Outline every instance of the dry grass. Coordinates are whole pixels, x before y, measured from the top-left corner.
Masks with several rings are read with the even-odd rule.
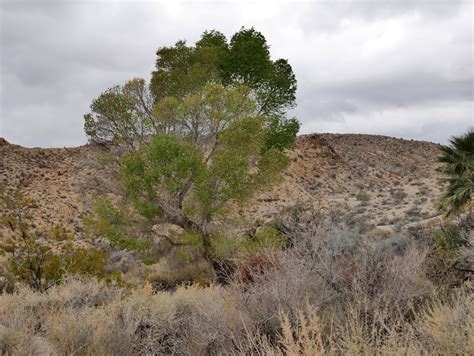
[[[0,318],[2,326],[0,332],[0,348],[3,352],[21,355],[34,354],[35,340],[41,339],[43,344],[54,350],[59,354],[90,355],[103,354],[195,354],[218,353],[232,348],[232,340],[245,332],[241,317],[233,307],[231,295],[221,287],[213,286],[202,288],[194,286],[178,288],[173,294],[165,292],[152,294],[149,286],[139,290],[127,291],[112,288],[94,281],[73,280],[44,294],[38,294],[26,289],[20,289],[14,294],[0,296]]]
[[[376,308],[366,301],[353,301],[347,304],[343,318],[328,317],[328,311],[308,302],[301,308],[285,312],[283,306],[275,306],[275,335],[261,331],[253,316],[241,309],[228,289],[218,286],[178,288],[175,293],[162,292],[154,294],[149,286],[131,292],[108,287],[95,281],[74,280],[43,294],[22,289],[11,295],[0,296],[0,349],[3,354],[20,355],[46,354],[53,355],[67,354],[82,355],[112,354],[116,355],[153,354],[236,354],[247,353],[271,355],[375,354],[471,354],[474,350],[474,301],[467,287],[448,300],[435,297],[413,308],[409,319],[404,311],[387,306]]]
[[[449,302],[441,302],[438,298],[425,310],[413,314],[414,322],[410,323],[400,314],[390,316],[391,322],[387,323],[388,312],[380,309],[369,322],[366,315],[361,316],[358,310],[360,306],[349,306],[344,324],[338,325],[331,325],[329,335],[324,321],[320,318],[318,310],[313,306],[308,304],[304,309],[299,311],[296,320],[292,321],[288,314],[280,314],[281,330],[275,343],[271,343],[267,339],[260,336],[250,336],[259,354],[268,355],[284,355],[288,356],[309,355],[345,354],[350,355],[414,355],[425,354],[448,355],[471,355],[474,351],[474,317],[473,313],[474,301],[471,295],[465,292],[461,292]]]
[[[421,238],[387,235],[365,237],[355,228],[350,228],[335,217],[321,218],[310,214],[287,220],[288,248],[280,250],[261,251],[238,268],[231,283],[225,286],[215,285],[201,286],[197,284],[178,287],[172,291],[159,291],[149,282],[133,288],[123,288],[88,279],[72,279],[42,294],[19,286],[13,294],[0,294],[0,355],[139,355],[162,354],[191,355],[252,354],[262,355],[389,354],[474,354],[474,311],[473,285],[468,281],[455,289],[440,288],[427,278],[427,247]]]

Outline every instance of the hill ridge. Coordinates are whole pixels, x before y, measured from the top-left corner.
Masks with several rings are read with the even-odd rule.
[[[359,216],[374,225],[394,226],[430,218],[438,214],[431,202],[440,192],[435,171],[439,145],[425,141],[408,140],[381,135],[314,133],[299,135],[294,149],[289,152],[291,164],[284,174],[282,183],[258,194],[247,205],[244,212],[251,220],[259,218],[270,219],[283,208],[294,204],[298,201],[308,201],[323,207],[341,207],[352,210]],[[62,224],[76,232],[80,237],[83,233],[82,217],[91,209],[91,203],[96,196],[105,194],[117,201],[122,199],[117,173],[103,165],[103,153],[100,146],[89,144],[76,147],[54,148],[28,148],[9,143],[4,139],[0,139],[0,183],[8,189],[19,189],[27,196],[38,201],[38,210],[33,218],[40,225]]]

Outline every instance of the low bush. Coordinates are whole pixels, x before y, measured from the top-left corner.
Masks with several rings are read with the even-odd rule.
[[[363,235],[356,226],[346,224],[340,216],[304,209],[281,217],[276,229],[262,230],[251,244],[264,241],[263,248],[241,250],[232,261],[235,269],[226,285],[214,285],[211,281],[218,280],[212,261],[202,258],[199,243],[192,244],[193,236],[184,237],[188,243],[173,250],[173,255],[145,268],[149,272],[146,284],[135,283],[132,289],[89,279],[67,279],[62,285],[55,285],[41,293],[25,287],[18,288],[10,294],[0,295],[0,353],[17,355],[32,354],[118,354],[137,355],[160,354],[210,354],[312,355],[335,354],[471,354],[474,349],[473,285],[469,280],[461,281],[453,287],[427,273],[433,253],[442,246],[432,238],[437,229],[415,228],[408,234],[381,234]],[[456,235],[464,236],[468,223],[458,223]],[[465,243],[456,247],[459,254],[471,245]]]
[[[215,278],[215,271],[210,263],[204,259],[200,258],[192,262],[188,262],[184,264],[174,268],[166,263],[166,261],[158,266],[156,271],[148,275],[147,279],[153,286],[157,290],[174,290],[180,285],[187,285],[194,284],[202,286],[210,285]]]
[[[0,333],[0,352],[15,354],[34,354],[35,350],[34,340],[39,338],[58,354],[74,354],[79,355],[102,354],[221,354],[228,350],[235,349],[234,343],[238,343],[245,331],[246,320],[244,316],[239,315],[228,292],[221,287],[211,286],[205,288],[195,287],[180,287],[173,293],[163,292],[152,294],[150,289],[127,291],[112,288],[94,281],[73,280],[64,285],[52,288],[47,293],[39,294],[22,288],[14,294],[0,296],[0,318],[2,326]]]
[[[356,199],[362,203],[365,204],[370,200],[370,196],[365,192],[360,192],[355,195]]]
[[[428,278],[439,288],[452,288],[460,285],[467,280],[471,280],[474,275],[474,215],[470,214],[465,214],[449,221],[443,221],[442,223],[423,226],[415,226],[409,229],[408,234],[419,244],[425,246],[428,250],[428,254],[425,260],[423,268]]]
[[[424,309],[413,313],[411,323],[401,314],[390,315],[390,323],[387,323],[387,316],[386,311],[380,310],[368,320],[368,316],[359,314],[360,305],[349,305],[347,311],[345,320],[340,324],[330,323],[330,328],[320,317],[319,312],[314,306],[307,304],[304,309],[298,311],[296,318],[293,322],[288,314],[280,313],[281,332],[278,334],[276,342],[272,343],[260,335],[250,335],[251,343],[256,345],[261,354],[272,355],[309,355],[344,354],[356,355],[375,354],[387,355],[398,354],[429,354],[450,355],[471,354],[474,349],[474,329],[474,298],[463,289],[449,301],[436,298],[426,305]]]
[[[297,318],[298,312],[308,303],[318,308],[325,323],[332,319],[339,324],[344,320],[348,306],[355,301],[363,302],[365,315],[374,315],[385,308],[398,312],[410,313],[410,306],[412,302],[423,299],[432,293],[434,287],[424,276],[422,268],[426,252],[406,238],[399,236],[369,240],[346,226],[327,220],[314,220],[309,218],[304,224],[299,216],[299,221],[291,225],[294,229],[291,235],[291,248],[268,255],[255,267],[243,264],[243,278],[236,279],[232,285],[237,302],[263,334],[273,340],[280,331],[278,313],[275,306],[280,306],[281,310],[293,320]]]
[[[50,229],[36,227],[32,228],[31,217],[31,210],[35,208],[35,203],[25,198],[19,193],[9,193],[2,191],[0,198],[0,222],[8,227],[8,233],[0,242],[0,255],[4,255],[6,260],[1,270],[3,282],[3,288],[10,291],[14,286],[15,282],[21,282],[38,291],[44,291],[59,283],[68,275],[86,275],[107,278],[112,277],[105,272],[107,253],[84,244],[76,243],[72,234],[61,226],[55,226]]]
[[[203,288],[195,286],[177,288],[174,292],[153,292],[148,286],[134,290],[124,290],[92,280],[74,279],[41,294],[21,287],[13,294],[0,295],[0,353],[16,355],[35,354],[74,354],[78,355],[107,354],[145,355],[150,354],[211,354],[321,355],[333,354],[471,354],[474,349],[474,300],[468,284],[447,299],[436,295],[412,308],[409,319],[402,310],[387,305],[376,309],[365,301],[352,300],[346,304],[343,318],[328,316],[327,307],[306,301],[300,308],[286,311],[283,304],[275,305],[274,334],[264,332],[251,314],[240,308],[231,289],[215,286]]]

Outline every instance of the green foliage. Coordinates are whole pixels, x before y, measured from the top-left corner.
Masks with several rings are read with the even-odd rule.
[[[247,240],[246,247],[249,251],[254,253],[260,250],[265,249],[270,249],[279,250],[283,248],[287,243],[287,239],[284,235],[280,234],[276,228],[269,226],[264,226],[259,229],[252,235]]]
[[[196,48],[217,48],[224,52],[228,49],[227,39],[226,39],[225,35],[220,32],[215,30],[205,31],[202,35],[200,40],[196,44]]]
[[[283,150],[290,145],[296,133],[294,122],[288,124],[294,128],[269,124],[269,119],[259,116],[251,116],[256,106],[247,87],[239,86],[229,89],[215,83],[204,87],[200,93],[186,96],[182,99],[174,98],[165,98],[154,107],[153,126],[161,132],[152,138],[149,144],[145,144],[135,153],[130,154],[123,158],[121,172],[123,186],[138,212],[152,222],[163,220],[179,225],[196,236],[208,258],[217,254],[211,251],[219,248],[209,240],[209,227],[217,215],[227,212],[230,205],[243,203],[256,191],[278,180],[281,173],[289,162]],[[184,241],[185,246],[194,245],[189,241]]]
[[[180,236],[180,240],[184,246],[189,247],[190,247],[195,250],[198,251],[203,249],[203,238],[202,234],[198,231],[194,230],[187,230]]]
[[[447,212],[448,216],[454,213],[458,213],[464,210],[472,207],[472,196],[474,192],[474,130],[470,129],[466,134],[457,137],[453,137],[450,141],[450,145],[441,147],[441,154],[437,160],[445,165],[439,169],[445,176],[442,180],[447,186],[444,193],[441,198],[439,207]]]
[[[107,275],[104,270],[106,261],[106,253],[92,248],[75,245],[73,235],[62,227],[56,226],[50,229],[31,228],[31,210],[35,208],[34,202],[25,198],[20,192],[9,193],[0,191],[0,222],[9,229],[9,233],[0,243],[0,254],[7,256],[7,272],[11,273],[19,281],[25,283],[35,290],[44,291],[61,282],[66,275],[87,275],[106,279]]]
[[[270,60],[270,54],[269,47],[264,36],[253,28],[249,29],[241,28],[241,30],[233,35],[230,42],[229,55],[227,66],[226,80],[233,81],[237,80],[246,83],[250,83],[255,85],[263,81],[268,76],[272,69],[272,64]]]
[[[212,246],[210,239],[214,233],[212,225],[217,215],[227,213],[230,207],[247,201],[253,193],[279,180],[289,161],[284,151],[293,146],[299,127],[297,119],[285,119],[285,111],[295,106],[296,79],[289,63],[283,59],[271,60],[269,47],[264,36],[254,29],[243,28],[228,41],[223,34],[215,30],[204,32],[195,46],[188,46],[185,41],[178,41],[174,46],[158,48],[155,69],[148,89],[143,79],[135,79],[122,86],[117,86],[101,94],[91,105],[91,112],[85,116],[85,130],[91,141],[101,143],[113,142],[126,144],[128,153],[121,162],[121,180],[128,197],[138,212],[151,223],[165,221],[178,225],[186,230],[198,233],[206,256],[210,258]],[[109,206],[102,206],[106,214],[99,214],[94,222],[96,230],[116,245],[131,248],[136,239],[130,240],[122,217]]]
[[[248,87],[240,86],[230,88],[226,88],[221,85],[213,84],[209,84],[204,87],[195,93],[187,95],[183,98],[168,97],[156,103],[151,123],[154,128],[156,134],[171,135],[184,140],[193,145],[198,145],[205,150],[212,148],[216,135],[225,128],[229,123],[253,115],[255,108],[255,103],[251,98]]]
[[[415,225],[407,230],[411,240],[415,241],[426,248],[427,257],[424,262],[424,269],[428,278],[436,285],[442,289],[450,290],[454,286],[462,284],[472,271],[472,263],[474,260],[474,236],[472,227],[474,226],[474,214],[468,213],[449,218],[437,225],[429,224],[423,224]]]
[[[150,133],[149,122],[149,118],[152,112],[153,99],[144,80],[142,79],[134,79],[121,86],[115,86],[105,91],[97,98],[93,100],[90,107],[91,113],[84,115],[84,126],[85,132],[91,142],[100,144],[111,143],[124,143],[132,149],[136,143],[135,141],[142,142],[148,133]]]
[[[160,261],[160,259],[156,257],[144,257],[143,259],[142,257],[142,262],[147,266],[148,266],[159,263]]]
[[[208,209],[209,214],[213,213],[212,205],[219,206],[228,201],[241,202],[245,200],[254,189],[252,177],[257,175],[251,173],[252,162],[257,162],[261,157],[260,153],[264,138],[264,133],[262,121],[258,116],[253,118],[247,118],[233,122],[230,126],[219,135],[219,146],[215,151],[212,161],[208,168],[209,172],[200,180],[198,193],[204,193],[199,195],[201,202],[201,208]],[[208,197],[212,197],[212,202]]]
[[[239,238],[223,233],[218,234],[212,239],[213,253],[213,257],[218,260],[227,260],[233,257],[242,258],[242,256],[250,256],[258,254],[263,251],[274,250],[281,250],[286,245],[287,241],[286,237],[280,234],[275,228],[269,226],[265,226],[248,235]]]
[[[159,101],[168,96],[180,98],[197,91],[208,83],[221,83],[227,86],[232,86],[244,84],[253,91],[258,105],[258,114],[268,116],[282,116],[287,109],[292,108],[295,104],[295,96],[297,85],[295,76],[289,63],[286,59],[271,60],[269,47],[264,36],[253,28],[247,29],[243,28],[233,35],[229,44],[223,34],[214,30],[205,32],[195,46],[187,46],[184,41],[178,41],[174,47],[162,47],[157,50],[156,70],[152,73],[151,87],[155,100]]]
[[[179,235],[179,242],[175,245],[171,255],[167,257],[169,263],[161,263],[156,272],[152,273],[148,276],[148,280],[154,284],[159,289],[166,289],[173,288],[181,284],[192,284],[209,285],[214,279],[215,275],[212,262],[202,257],[206,254],[204,245],[205,237],[198,231],[190,229]]]
[[[296,119],[286,120],[284,115],[287,110],[295,106],[296,80],[291,67],[285,59],[271,61],[269,47],[264,36],[253,28],[247,29],[243,28],[231,38],[229,44],[223,34],[217,31],[205,31],[195,46],[187,46],[184,41],[178,41],[175,46],[159,48],[157,52],[156,68],[148,87],[143,79],[133,79],[125,84],[112,87],[93,100],[90,113],[84,115],[84,129],[91,142],[102,144],[114,143],[120,144],[130,152],[135,152],[151,136],[158,134],[170,135],[189,139],[194,146],[198,138],[206,132],[212,137],[237,117],[254,116],[264,116],[267,130],[266,143],[262,150],[291,148],[300,125]]]
[[[152,74],[150,85],[151,90],[154,96],[157,101],[169,96],[174,97],[182,98],[186,95],[195,91],[216,77],[217,61],[217,52],[207,47],[196,48],[187,46],[185,41],[178,41],[174,47],[162,47],[157,50],[156,70]]]
[[[169,204],[179,204],[190,180],[195,179],[202,169],[202,156],[198,150],[186,143],[180,142],[176,137],[160,135],[153,138],[149,145],[143,146],[141,150],[124,158],[122,166],[122,179],[124,187],[139,213],[149,219],[153,218],[161,212],[166,211]]]
[[[273,140],[274,146],[268,146],[268,137],[274,134],[275,130],[267,124],[268,120],[264,117],[251,115],[254,102],[248,89],[241,86],[229,89],[219,85],[213,84],[204,87],[200,95],[188,95],[183,100],[167,98],[155,116],[156,126],[168,127],[165,134],[157,134],[148,145],[143,145],[139,151],[129,155],[123,160],[121,173],[124,188],[137,209],[142,215],[151,220],[159,217],[188,229],[196,229],[206,235],[208,225],[216,215],[225,211],[229,204],[245,202],[254,192],[276,181],[289,162],[282,149],[294,138],[294,131],[289,130],[288,136],[281,140]],[[171,124],[167,122],[170,105],[176,113]]]
[[[21,233],[24,231],[28,231],[28,223],[31,219],[31,213],[36,206],[36,202],[34,200],[27,198],[19,191],[6,191],[4,187],[0,185],[0,224],[15,233]]]
[[[126,250],[131,250],[143,252],[148,250],[151,246],[151,242],[147,240],[142,240],[132,236],[133,234],[131,227],[133,220],[129,212],[116,206],[105,196],[99,196],[94,203],[94,213],[84,219],[88,234],[92,236],[99,236],[107,239],[113,245]]]
[[[221,261],[225,261],[230,259],[238,254],[243,252],[245,247],[244,242],[242,238],[237,238],[234,236],[229,235],[225,233],[217,233],[211,241],[213,257],[216,260]]]
[[[269,47],[264,36],[253,28],[249,29],[243,28],[231,38],[229,49],[229,54],[226,58],[224,80],[227,83],[239,83],[247,85],[255,91],[258,104],[259,104],[259,113],[268,116],[281,116],[287,109],[292,108],[295,104],[295,96],[297,85],[295,76],[287,60],[283,59],[279,59],[274,62],[270,59]]]
[[[468,243],[462,235],[460,228],[456,224],[448,223],[441,229],[437,231],[434,236],[436,244],[444,250],[449,250],[456,249],[465,245]]]
[[[264,150],[268,150],[274,148],[281,150],[285,149],[289,149],[293,148],[295,142],[295,138],[300,128],[300,124],[296,118],[288,119],[271,117],[273,118],[268,118],[266,123],[268,132],[267,133],[265,141]]]

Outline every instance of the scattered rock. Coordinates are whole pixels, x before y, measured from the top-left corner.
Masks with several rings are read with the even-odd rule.
[[[291,164],[283,176],[280,184],[258,194],[239,214],[251,220],[270,218],[282,209],[298,202],[311,202],[325,208],[344,206],[344,209],[352,209],[358,205],[356,194],[363,190],[373,197],[367,204],[370,222],[376,223],[385,218],[388,222],[395,216],[405,216],[415,206],[424,213],[409,219],[423,219],[423,215],[433,216],[437,214],[431,202],[440,192],[436,171],[439,145],[427,142],[404,140],[381,136],[345,134],[312,134],[298,137],[295,147],[289,154]],[[0,182],[12,190],[20,188],[26,196],[38,201],[38,209],[34,212],[33,219],[37,225],[49,227],[53,224],[60,224],[82,237],[85,231],[81,218],[89,213],[97,196],[105,194],[115,203],[124,199],[116,171],[111,167],[105,167],[100,161],[100,147],[89,145],[73,148],[26,148],[8,143],[5,139],[0,138]],[[161,225],[153,227],[157,235],[168,236],[173,232],[181,233],[180,228]],[[408,220],[399,222],[406,225]]]

